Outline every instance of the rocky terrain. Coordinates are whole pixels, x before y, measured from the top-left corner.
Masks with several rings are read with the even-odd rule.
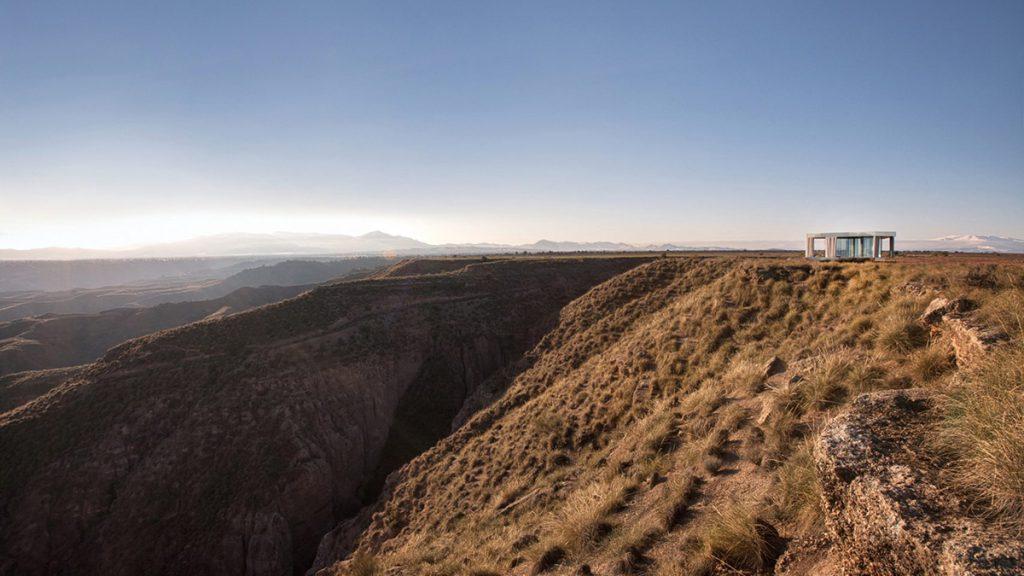
[[[453,420],[479,386],[499,387],[502,379],[533,361],[526,353],[553,327],[563,306],[593,286],[644,262],[639,258],[557,259],[480,262],[438,274],[346,282],[321,287],[284,302],[143,337],[114,348],[95,364],[63,372],[24,373],[8,387],[20,395],[4,400],[10,408],[0,416],[0,574],[302,574],[312,564],[321,536],[373,498],[387,472],[449,432]]]
[[[1024,312],[1019,261],[1000,267],[973,266],[968,258],[942,263],[923,258],[904,263],[806,264],[800,261],[684,258],[659,260],[606,282],[564,309],[560,324],[535,348],[536,361],[518,376],[502,396],[445,439],[391,475],[379,500],[325,536],[312,572],[319,574],[659,574],[1018,574],[1022,571],[1020,527],[1024,471],[1024,376],[1019,349]]]
[[[815,458],[822,489],[833,554],[849,574],[935,574],[1010,575],[1024,570],[1024,538],[1017,537],[971,513],[970,503],[957,495],[956,487],[942,477],[942,470],[952,463],[935,452],[922,450],[941,417],[941,397],[932,390],[915,389],[880,392],[858,396],[848,412],[830,422],[818,437]]]
[[[1024,483],[1024,259],[920,256],[891,262],[811,263],[792,257],[701,256],[657,258],[588,257],[405,260],[367,280],[330,284],[284,302],[131,340],[84,367],[8,376],[0,404],[0,574],[467,575],[610,574],[1017,574],[1022,572]]]

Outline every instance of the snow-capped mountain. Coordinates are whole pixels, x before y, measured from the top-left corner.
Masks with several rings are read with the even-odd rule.
[[[913,240],[901,241],[898,237],[896,245],[898,250],[924,250],[970,252],[1019,253],[1024,253],[1024,240],[1015,238],[990,235],[950,235],[929,240]]]

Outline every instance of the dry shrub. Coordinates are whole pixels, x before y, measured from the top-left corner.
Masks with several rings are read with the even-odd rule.
[[[774,488],[771,501],[780,518],[795,525],[798,530],[805,531],[821,522],[823,518],[821,503],[822,496],[813,458],[813,442],[808,440],[801,443],[797,449],[778,470],[778,482]]]
[[[971,378],[968,384],[949,392],[945,419],[942,426],[941,438],[945,447],[954,455],[958,479],[992,515],[1024,531],[1024,344],[1017,343],[1014,348],[995,353]]]
[[[998,286],[997,271],[994,265],[986,266],[973,266],[964,276],[964,283],[968,286],[976,288],[993,289]]]
[[[778,552],[776,542],[771,542],[766,537],[767,525],[758,518],[757,510],[753,505],[734,502],[722,508],[714,508],[703,533],[705,555],[721,563],[734,570],[744,570],[759,571],[765,569]]]

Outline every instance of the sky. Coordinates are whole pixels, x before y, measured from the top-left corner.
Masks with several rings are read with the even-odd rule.
[[[541,239],[646,243],[798,239],[811,230],[892,229],[906,239],[970,233],[1024,237],[1024,2],[751,2],[386,1],[360,2],[44,2],[0,0],[0,248],[131,246],[223,232],[289,231],[358,234],[378,229],[431,242],[530,242]]]

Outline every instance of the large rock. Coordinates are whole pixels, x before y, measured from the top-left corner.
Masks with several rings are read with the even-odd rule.
[[[846,574],[895,576],[909,574],[960,575],[1010,575],[1024,572],[1024,541],[971,515],[968,505],[942,484],[938,469],[944,464],[937,454],[927,452],[928,438],[939,415],[933,393],[921,390],[899,390],[860,395],[848,410],[826,426],[815,445],[815,460],[822,488],[827,525]]]
[[[926,308],[920,319],[924,324],[931,325],[939,324],[946,316],[963,314],[977,307],[974,303],[964,298],[960,298],[948,299],[944,297],[937,297],[932,300]]]

